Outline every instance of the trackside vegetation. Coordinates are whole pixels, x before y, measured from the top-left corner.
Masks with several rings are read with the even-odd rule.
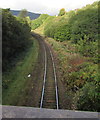
[[[28,78],[28,75],[31,74],[34,68],[35,64],[37,60],[38,55],[38,51],[39,47],[38,48],[38,43],[31,35],[31,30],[30,26],[26,17],[15,17],[10,13],[9,9],[3,9],[2,12],[2,26],[3,32],[2,47],[3,57],[2,55],[3,60],[2,71],[3,69],[2,84],[2,103],[5,105],[18,105],[20,100],[20,102],[23,102],[27,97],[27,90],[25,90],[30,88],[30,86],[26,85],[30,82],[31,84],[31,78]],[[28,97],[30,97],[29,95]]]
[[[33,38],[31,38],[32,42],[32,46],[26,51],[22,54],[21,54],[20,58],[16,63],[14,67],[10,71],[3,75],[3,98],[2,103],[5,105],[19,105],[20,102],[21,106],[26,99],[32,97],[29,95],[27,95],[27,90],[29,90],[30,86],[28,86],[28,83],[31,82],[31,76],[29,79],[28,76],[30,74],[32,74],[32,72],[34,69],[35,64],[37,60],[38,54],[38,48],[39,50],[38,42]]]
[[[86,5],[85,7],[67,12],[65,12],[65,9],[61,9],[58,16],[54,16],[53,18],[48,21],[45,20],[42,25],[35,30],[37,32],[43,34],[48,37],[52,37],[50,38],[46,38],[46,40],[52,47],[57,55],[57,57],[59,61],[59,70],[61,74],[61,79],[64,84],[66,87],[66,92],[67,96],[66,98],[70,99],[70,108],[67,109],[73,109],[89,111],[100,111],[100,102],[99,104],[100,98],[100,93],[99,95],[100,89],[100,78],[98,65],[100,60],[99,61],[98,46],[98,29],[99,31],[98,22],[98,1],[90,5]]]
[[[99,104],[100,96],[99,91],[100,87],[99,83],[100,77],[98,69],[98,64],[94,64],[89,58],[85,57],[78,52],[75,45],[70,42],[61,42],[61,43],[50,38],[46,38],[46,40],[52,47],[57,55],[57,59],[59,60],[58,69],[59,67],[60,77],[61,75],[60,79],[66,88],[66,100],[68,100],[69,102],[69,98],[70,99],[69,108],[67,109],[90,111],[99,111],[100,109]]]

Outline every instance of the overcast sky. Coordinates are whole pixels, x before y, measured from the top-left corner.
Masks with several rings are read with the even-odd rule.
[[[31,12],[38,13],[43,13],[47,14],[46,13],[50,15],[54,15],[58,14],[60,9],[63,8],[67,9],[65,10],[67,11],[83,7],[84,6],[87,4],[90,4],[98,0],[0,0],[0,8],[10,8],[12,10],[20,10],[25,8],[26,9]]]

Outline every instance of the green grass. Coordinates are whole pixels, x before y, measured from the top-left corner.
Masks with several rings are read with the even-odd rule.
[[[37,61],[38,53],[39,45],[38,47],[38,42],[33,38],[32,37],[33,44],[29,50],[28,49],[27,53],[24,54],[24,57],[21,57],[24,59],[20,59],[17,63],[15,67],[10,71],[10,73],[5,74],[7,75],[3,75],[3,81],[7,82],[9,83],[8,88],[5,89],[4,87],[3,91],[3,95],[2,98],[3,96],[2,100],[3,99],[2,103],[5,105],[16,105],[19,99],[21,99],[21,97],[26,97],[22,95],[24,94],[22,93],[24,93],[27,86],[27,81],[28,83],[31,78],[29,78],[27,77],[30,72],[31,74],[33,70],[36,62]]]

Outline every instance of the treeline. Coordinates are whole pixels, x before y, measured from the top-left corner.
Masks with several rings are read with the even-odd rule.
[[[2,57],[3,61],[2,68],[4,73],[6,71],[13,66],[14,61],[16,61],[15,58],[17,57],[30,46],[31,43],[30,38],[30,33],[31,29],[28,24],[27,21],[28,20],[23,19],[25,18],[15,17],[11,14],[9,9],[2,9],[2,37],[3,35],[2,42],[2,50],[3,54]]]
[[[71,41],[71,42],[76,44],[77,46],[78,51],[84,55],[85,56],[93,57],[95,62],[97,62],[97,58],[98,48],[97,50],[98,44],[98,2],[95,2],[91,5],[86,5],[88,6],[81,8],[83,9],[79,9],[64,13],[66,12],[62,9],[63,11],[64,12],[60,11],[61,14],[61,12],[64,14],[62,14],[57,17],[56,17],[46,25],[44,29],[44,33],[45,35],[53,38],[58,41],[62,42],[63,41]]]

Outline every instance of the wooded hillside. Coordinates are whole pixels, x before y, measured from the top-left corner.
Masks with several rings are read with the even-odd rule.
[[[99,57],[98,48],[98,33],[99,29],[98,24],[98,2],[94,2],[94,3],[90,5],[86,5],[85,7],[67,12],[63,9],[61,9],[59,15],[56,17],[55,15],[52,19],[46,20],[44,21],[42,25],[35,30],[36,32],[44,34],[44,35],[52,38],[54,39],[47,39],[47,41],[52,47],[55,51],[58,56],[59,61],[59,69],[61,73],[61,77],[62,81],[66,87],[67,90],[66,93],[69,101],[70,98],[70,104],[72,104],[72,108],[70,105],[70,109],[86,110],[93,111],[100,111],[100,106],[98,101],[100,101],[100,93],[99,95],[100,85],[99,87],[100,77],[98,67],[99,61],[100,61]],[[61,10],[65,12],[62,12],[65,14],[61,14]]]

